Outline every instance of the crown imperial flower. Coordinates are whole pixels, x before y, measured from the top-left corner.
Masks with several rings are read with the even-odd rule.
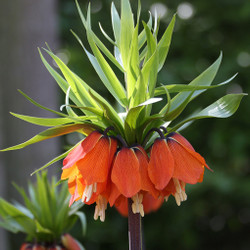
[[[132,224],[134,214],[139,216],[159,208],[164,200],[173,195],[178,206],[187,198],[185,190],[186,184],[195,184],[202,181],[205,168],[209,169],[203,157],[195,151],[189,142],[176,131],[188,125],[192,121],[204,118],[227,118],[235,113],[242,99],[245,94],[229,94],[224,96],[200,111],[192,114],[187,118],[178,119],[188,104],[210,88],[218,88],[230,82],[236,75],[220,84],[212,84],[222,60],[222,53],[213,64],[188,84],[169,84],[165,83],[157,87],[157,76],[164,64],[169,50],[176,19],[174,15],[166,30],[159,39],[159,24],[157,15],[153,21],[151,14],[147,23],[140,24],[140,15],[141,5],[139,0],[136,20],[132,11],[129,0],[121,0],[121,15],[113,3],[111,9],[113,33],[113,39],[101,28],[105,38],[114,46],[114,55],[95,34],[91,26],[91,10],[89,5],[86,18],[82,12],[77,1],[77,8],[83,24],[91,51],[87,50],[78,36],[73,32],[93,66],[99,77],[116,102],[111,104],[88,84],[73,72],[49,49],[44,49],[53,59],[63,74],[64,78],[59,75],[48,62],[39,49],[42,61],[66,95],[65,106],[67,114],[50,110],[62,118],[42,118],[13,114],[20,119],[50,128],[44,131],[25,142],[3,150],[15,150],[43,140],[75,132],[84,134],[86,138],[67,152],[57,157],[35,172],[40,170],[61,159],[65,158],[63,164],[62,180],[68,180],[68,185],[71,196],[70,205],[75,201],[80,199],[87,204],[96,203],[94,218],[100,218],[104,222],[107,205],[114,206],[123,214],[129,214],[129,220]],[[141,239],[140,234],[135,237],[136,232],[140,232],[140,224],[138,219],[131,243]],[[154,113],[153,104],[160,101],[163,105],[158,113]],[[37,106],[49,110],[36,102],[21,92],[27,99]],[[159,131],[160,137],[155,140],[155,131]],[[163,101],[162,95],[167,96],[167,103]]]

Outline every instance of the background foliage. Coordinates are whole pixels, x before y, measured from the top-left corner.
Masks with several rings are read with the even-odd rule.
[[[182,132],[200,154],[204,156],[214,173],[206,172],[204,182],[191,188],[187,187],[188,200],[179,207],[175,204],[174,199],[170,199],[158,212],[146,216],[143,222],[147,249],[248,249],[249,245],[248,235],[250,228],[250,201],[249,197],[250,183],[250,164],[248,155],[250,151],[249,142],[250,135],[249,126],[249,97],[245,97],[237,113],[229,119],[211,119],[198,121]],[[173,14],[177,12],[177,23],[167,61],[158,78],[158,83],[187,83],[198,75],[218,57],[220,51],[223,51],[224,57],[220,70],[215,80],[216,83],[226,80],[238,71],[239,74],[233,82],[225,87],[209,90],[211,94],[197,99],[185,112],[187,114],[202,106],[204,107],[216,100],[225,93],[249,92],[250,64],[250,38],[248,34],[250,19],[250,2],[246,0],[220,0],[202,1],[194,0],[190,3],[174,0],[158,1],[161,12],[166,9],[166,13],[161,19],[161,25],[160,34],[165,29]],[[107,99],[111,98],[100,83],[99,79],[80,46],[69,30],[73,29],[87,46],[84,30],[77,12],[74,1],[61,0],[59,5],[60,13],[60,21],[61,49],[57,55],[67,61],[70,68],[89,83]],[[107,215],[105,223],[96,222],[92,219],[94,207],[84,206],[88,221],[87,234],[83,243],[88,250],[95,249],[127,249],[127,219],[123,218],[114,210],[107,210]],[[99,21],[107,33],[112,37],[110,21],[110,9],[111,1],[94,0],[92,4],[92,23],[94,32],[102,37],[98,24]],[[142,0],[142,20],[148,20],[148,11],[157,1],[147,0]],[[66,136],[65,141],[69,144],[73,143],[76,138]],[[79,1],[84,11],[87,6],[87,1]],[[118,10],[120,1],[114,1]],[[132,5],[136,8],[137,1],[133,0]]]

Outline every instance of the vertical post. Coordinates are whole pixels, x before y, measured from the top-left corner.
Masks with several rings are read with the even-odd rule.
[[[142,244],[141,217],[140,213],[138,213],[134,214],[132,210],[132,205],[133,201],[130,199],[128,199],[128,225],[129,243],[129,250],[142,250]]]

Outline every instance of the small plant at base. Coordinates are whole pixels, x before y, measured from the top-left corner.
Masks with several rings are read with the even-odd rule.
[[[21,250],[30,249],[51,249],[80,250],[84,248],[72,237],[67,234],[66,235],[79,218],[81,222],[83,234],[86,229],[86,222],[84,213],[79,211],[83,204],[77,203],[70,207],[68,205],[69,199],[66,182],[59,186],[58,187],[55,178],[52,178],[51,183],[48,180],[46,171],[41,174],[37,174],[37,185],[29,183],[28,186],[28,193],[27,195],[24,189],[14,184],[15,187],[22,197],[25,205],[15,202],[12,205],[0,197],[0,217],[3,219],[0,222],[0,226],[13,233],[21,232],[27,235],[26,242],[21,246]],[[79,248],[69,248],[67,247],[73,244]],[[65,243],[68,244],[66,247]]]

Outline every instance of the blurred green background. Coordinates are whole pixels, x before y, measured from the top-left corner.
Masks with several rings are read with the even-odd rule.
[[[210,119],[198,121],[182,132],[198,152],[203,155],[214,172],[206,171],[203,183],[193,187],[187,186],[188,200],[178,207],[172,197],[158,212],[146,215],[143,221],[146,245],[146,249],[250,249],[250,164],[249,160],[250,146],[250,113],[249,98],[245,97],[237,113],[229,119]],[[199,107],[205,107],[227,93],[249,92],[250,66],[250,2],[241,0],[219,0],[203,1],[195,0],[188,2],[174,0],[162,1],[142,0],[142,20],[148,20],[148,9],[154,14],[155,7],[161,18],[160,35],[165,30],[174,12],[178,16],[172,43],[166,64],[159,75],[158,82],[166,84],[177,83],[188,83],[200,73],[216,59],[222,50],[224,56],[220,70],[214,82],[218,83],[225,80],[238,72],[238,76],[227,86],[211,90],[197,99],[194,104],[188,107],[183,117]],[[66,0],[60,2],[60,22],[61,46],[69,60],[68,65],[84,79],[109,99],[108,93],[104,89],[84,53],[69,31],[71,28],[84,40],[85,34],[73,2]],[[105,223],[96,222],[92,219],[94,207],[86,207],[85,208],[88,220],[88,230],[83,242],[88,250],[96,249],[128,249],[127,242],[127,223],[126,218],[122,218],[114,209],[108,209]],[[92,24],[95,32],[102,37],[98,24],[99,21],[107,33],[112,37],[110,17],[110,9],[111,1],[104,1],[96,0],[91,2],[92,6]],[[81,5],[86,14],[87,3],[81,1]],[[135,12],[137,1],[131,1]],[[114,1],[119,10],[119,1]]]
[[[188,200],[179,207],[176,205],[173,197],[157,212],[145,216],[143,220],[146,249],[150,250],[173,249],[202,249],[207,250],[214,249],[227,250],[236,249],[245,250],[250,249],[250,161],[249,157],[250,149],[250,106],[249,97],[244,97],[239,109],[230,119],[208,119],[197,121],[181,132],[205,159],[214,172],[206,171],[203,183],[187,187]],[[210,90],[196,99],[194,103],[187,107],[183,117],[201,107],[206,107],[225,94],[242,92],[249,93],[250,85],[250,0],[216,0],[204,1],[194,0],[187,2],[176,0],[160,1],[142,0],[142,19],[147,21],[149,17],[148,9],[154,14],[155,8],[161,17],[159,37],[166,28],[173,14],[177,13],[177,21],[169,54],[165,66],[159,74],[158,83],[168,84],[179,83],[188,83],[206,68],[215,61],[221,50],[223,54],[223,61],[214,83],[222,82],[238,72],[238,76],[229,84],[223,87]],[[60,0],[57,5],[58,33],[60,44],[54,52],[66,62],[71,69],[109,100],[111,98],[103,86],[80,46],[70,31],[70,28],[79,35],[89,50],[84,31],[73,0]],[[87,217],[87,232],[82,241],[87,250],[110,249],[128,249],[127,220],[119,215],[115,209],[108,209],[106,215],[106,222],[102,223],[93,219],[94,206],[85,206],[83,210]],[[112,37],[110,15],[111,0],[92,0],[92,23],[93,29],[104,42],[108,46],[99,29],[98,22],[102,24],[105,31]],[[64,138],[64,144],[72,144],[78,139],[73,136]],[[85,14],[88,1],[78,0]],[[72,234],[81,239],[80,230],[77,226]],[[134,12],[136,13],[137,0],[131,0]],[[63,94],[59,101],[59,105],[65,102]],[[114,0],[116,7],[120,9],[119,0]],[[57,173],[60,177],[60,164]]]

